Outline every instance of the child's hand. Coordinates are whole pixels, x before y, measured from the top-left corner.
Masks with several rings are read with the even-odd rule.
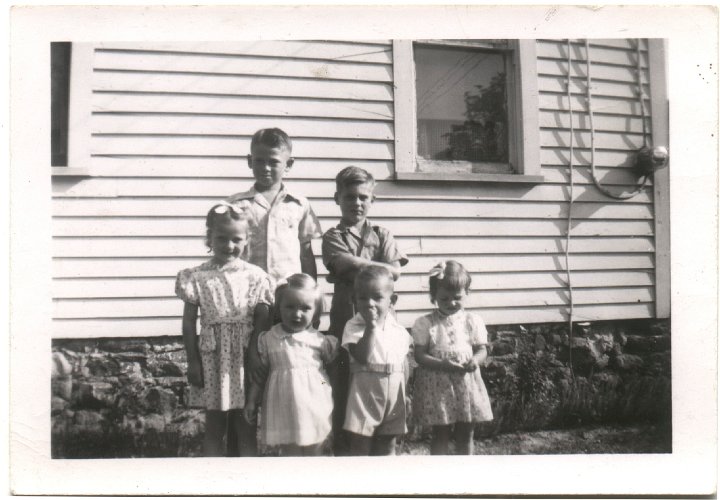
[[[365,323],[366,327],[370,327],[372,329],[377,329],[379,321],[379,317],[377,313],[374,309],[366,308],[368,309],[361,309],[359,312]]]
[[[187,376],[189,384],[198,387],[203,387],[203,378],[202,367],[200,363],[194,362],[190,362],[188,365]]]
[[[247,402],[243,410],[243,416],[245,420],[248,424],[254,424],[256,420],[257,416],[257,408],[255,404],[251,402]]]
[[[443,362],[443,370],[451,372],[466,372],[466,367],[462,364],[456,361],[448,359],[444,359]]]
[[[465,363],[464,367],[466,372],[473,372],[479,368],[479,366],[477,362],[474,358],[472,358],[467,362]]]

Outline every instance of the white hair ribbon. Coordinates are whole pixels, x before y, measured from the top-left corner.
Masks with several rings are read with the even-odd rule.
[[[431,277],[435,277],[439,280],[443,280],[445,276],[445,273],[446,263],[443,261],[435,265],[429,272],[429,276]]]

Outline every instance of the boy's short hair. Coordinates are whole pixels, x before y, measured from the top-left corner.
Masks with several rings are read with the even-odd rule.
[[[282,130],[278,128],[267,128],[258,130],[252,137],[250,147],[252,151],[252,148],[257,145],[263,145],[272,148],[284,148],[291,152],[292,152],[292,142],[288,135]]]
[[[343,169],[337,174],[335,179],[336,185],[336,191],[339,192],[346,187],[359,184],[370,184],[373,188],[375,185],[375,179],[370,173],[363,169],[355,166],[348,166]]]
[[[354,281],[354,288],[357,289],[360,284],[381,279],[385,279],[389,284],[390,288],[394,291],[394,281],[392,273],[385,267],[376,265],[370,265],[362,268],[357,274]]]

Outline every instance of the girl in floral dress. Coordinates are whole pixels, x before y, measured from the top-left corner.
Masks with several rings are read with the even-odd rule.
[[[211,208],[206,217],[206,244],[213,253],[212,259],[196,267],[179,271],[176,282],[176,295],[185,302],[182,324],[182,332],[187,355],[190,393],[195,394],[201,389],[201,404],[206,410],[206,425],[203,446],[205,456],[222,456],[224,452],[223,441],[226,436],[228,418],[233,419],[238,429],[238,445],[242,456],[253,456],[257,454],[256,438],[244,421],[242,410],[245,404],[245,355],[256,355],[256,334],[270,326],[270,308],[273,300],[271,280],[260,268],[239,259],[248,241],[248,226],[244,211],[225,202]],[[197,336],[197,322],[199,309],[201,329]]]
[[[255,422],[257,403],[263,396],[260,433],[262,443],[269,446],[278,446],[282,456],[316,456],[321,454],[323,442],[328,438],[331,429],[333,405],[330,382],[324,366],[335,358],[338,352],[338,341],[334,336],[322,334],[312,327],[313,321],[321,315],[322,295],[314,279],[306,274],[295,274],[278,283],[275,299],[281,322],[259,336],[258,351],[261,364],[269,369],[263,395],[259,384],[253,384],[249,390],[248,400],[244,411],[248,423]]]
[[[415,358],[419,365],[415,377],[413,412],[416,423],[432,427],[431,453],[435,455],[448,454],[450,437],[454,434],[456,454],[473,454],[473,428],[476,423],[492,420],[491,404],[479,368],[486,358],[487,331],[481,318],[477,315],[464,310],[464,303],[470,289],[471,277],[462,265],[456,261],[448,260],[437,265],[431,270],[429,280],[431,300],[437,306],[433,312],[417,319],[412,329]]]

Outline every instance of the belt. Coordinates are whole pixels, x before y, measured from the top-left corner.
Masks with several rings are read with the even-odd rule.
[[[359,363],[351,363],[350,368],[350,373],[363,372],[368,372],[386,374],[405,372],[404,363],[367,363],[363,364]]]

